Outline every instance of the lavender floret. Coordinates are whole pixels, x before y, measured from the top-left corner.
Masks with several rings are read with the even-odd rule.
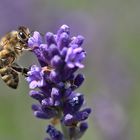
[[[46,130],[46,131],[49,135],[52,140],[64,140],[63,134],[52,126],[53,125],[48,125],[47,129]]]
[[[88,127],[87,123],[83,122],[89,117],[91,110],[90,108],[81,109],[85,101],[83,94],[74,91],[81,86],[85,79],[83,74],[76,73],[78,69],[84,68],[83,61],[86,56],[86,51],[80,46],[83,44],[84,38],[83,36],[79,35],[76,37],[70,37],[70,28],[66,25],[62,25],[56,35],[50,32],[46,33],[45,38],[45,43],[43,42],[43,38],[39,32],[35,31],[32,37],[29,39],[28,44],[31,49],[36,56],[40,64],[40,66],[35,65],[31,66],[26,79],[29,84],[29,88],[32,89],[29,93],[30,96],[38,101],[38,104],[32,105],[32,110],[34,111],[34,115],[38,118],[43,119],[51,119],[52,124],[48,126],[46,131],[49,136],[46,140],[67,140],[79,138],[84,134]],[[58,123],[56,122],[60,122],[62,127],[63,132],[58,131],[53,127]]]

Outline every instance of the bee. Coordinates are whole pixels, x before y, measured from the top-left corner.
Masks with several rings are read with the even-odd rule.
[[[24,50],[29,50],[28,47],[28,40],[30,37],[30,31],[27,27],[21,26],[16,30],[14,30],[8,33],[3,37],[1,38],[0,43],[0,74],[2,78],[3,81],[10,87],[14,89],[16,89],[18,87],[19,79],[19,73],[23,73],[21,74],[26,75],[28,70],[25,68],[23,68],[16,63],[15,64],[15,60],[17,60]]]

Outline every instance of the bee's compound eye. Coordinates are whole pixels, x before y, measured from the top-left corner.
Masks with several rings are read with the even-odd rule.
[[[26,35],[22,32],[19,32],[19,37],[24,40],[26,39]]]

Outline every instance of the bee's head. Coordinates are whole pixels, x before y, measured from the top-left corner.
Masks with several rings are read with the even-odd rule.
[[[18,37],[21,42],[25,44],[27,43],[30,36],[30,32],[28,28],[24,26],[20,26],[18,29]]]

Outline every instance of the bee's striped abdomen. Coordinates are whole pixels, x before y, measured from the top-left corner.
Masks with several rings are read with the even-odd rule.
[[[18,85],[19,79],[18,73],[11,68],[9,67],[4,67],[0,69],[0,73],[3,81],[10,87],[16,89]]]

